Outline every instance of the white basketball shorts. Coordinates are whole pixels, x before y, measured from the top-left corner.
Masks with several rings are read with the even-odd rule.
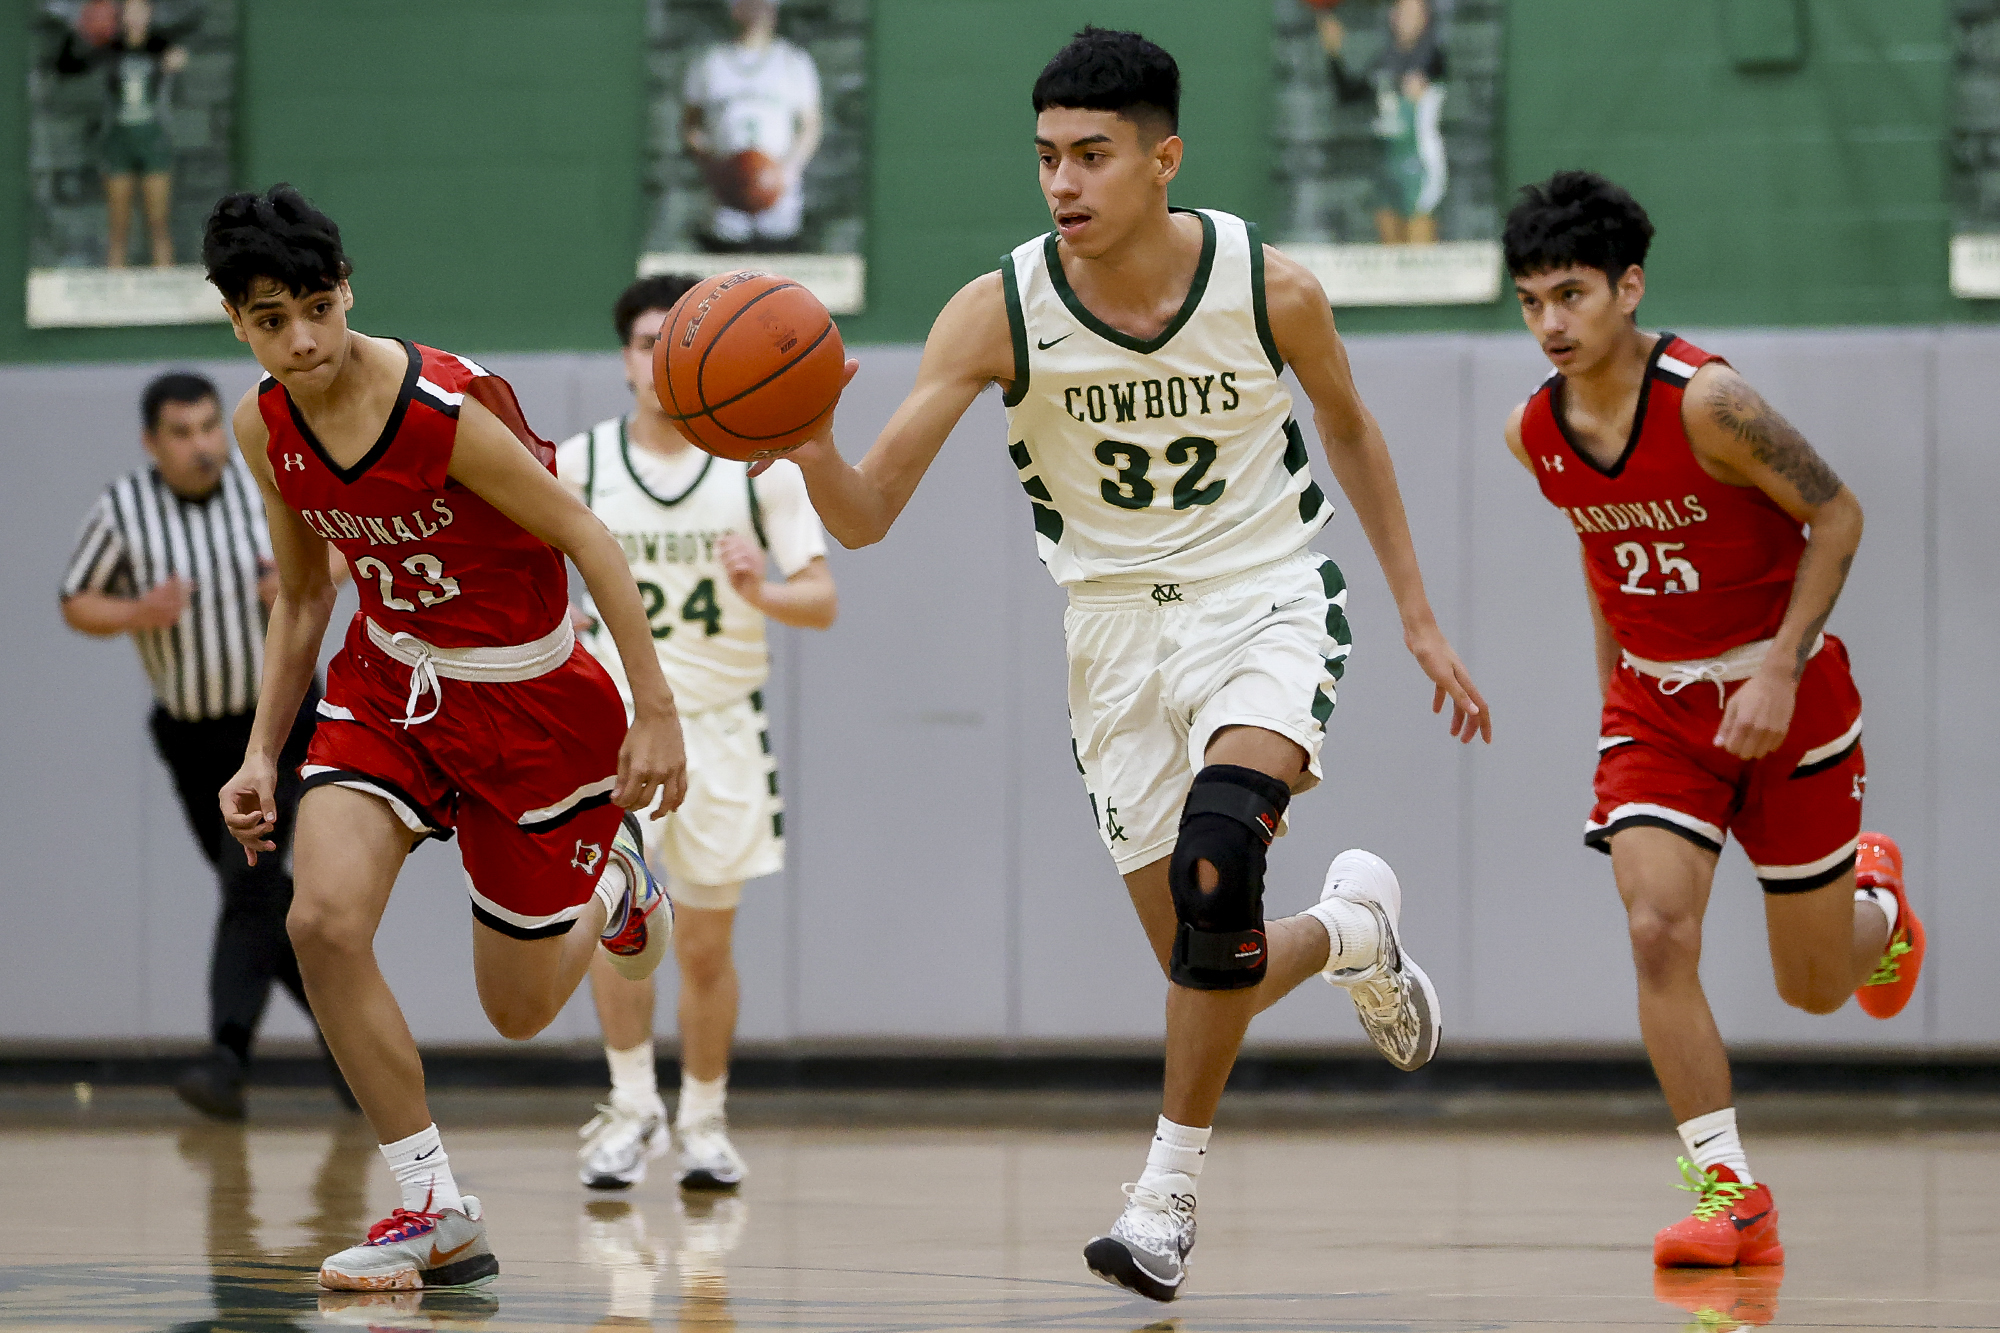
[[[1074,747],[1101,836],[1122,875],[1170,855],[1187,794],[1215,733],[1230,726],[1256,726],[1294,740],[1307,754],[1308,770],[1294,791],[1309,790],[1321,778],[1320,751],[1350,644],[1344,579],[1333,561],[1309,549],[1252,570],[1194,585],[1076,585],[1064,620],[1069,656],[1069,702]]]
[[[721,911],[738,906],[742,882],[781,871],[784,865],[783,812],[761,691],[737,702],[684,716],[681,720],[687,759],[688,792],[680,808],[659,821],[641,815],[646,855],[657,873],[663,873],[674,905]]]

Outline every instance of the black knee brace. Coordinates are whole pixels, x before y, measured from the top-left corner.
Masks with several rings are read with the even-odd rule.
[[[1220,991],[1251,987],[1263,980],[1268,962],[1262,910],[1266,852],[1290,799],[1286,784],[1252,769],[1231,765],[1210,765],[1197,773],[1182,815],[1179,836],[1169,867],[1169,884],[1179,925],[1170,962],[1170,978],[1189,989]],[[1200,887],[1196,869],[1201,861],[1213,865],[1218,877],[1216,888],[1205,893]]]

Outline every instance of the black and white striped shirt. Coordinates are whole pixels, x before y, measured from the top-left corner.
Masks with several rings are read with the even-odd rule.
[[[267,614],[257,592],[261,561],[271,560],[271,545],[260,494],[244,463],[232,456],[217,489],[204,500],[186,500],[175,493],[152,466],[138,470],[109,485],[88,517],[60,588],[64,598],[86,591],[138,597],[175,575],[192,584],[187,610],[173,627],[132,633],[159,704],[178,720],[195,721],[253,712],[258,698]]]

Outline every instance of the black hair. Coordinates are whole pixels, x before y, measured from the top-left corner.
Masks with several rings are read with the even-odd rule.
[[[1172,55],[1137,32],[1110,30],[1088,25],[1048,62],[1033,87],[1033,106],[1037,114],[1051,107],[1111,111],[1136,122],[1146,119],[1164,120],[1164,136],[1177,133],[1181,89],[1180,72]]]
[[[258,279],[273,280],[296,297],[331,290],[350,276],[354,268],[344,252],[338,226],[289,184],[279,183],[263,193],[238,192],[218,200],[205,223],[202,253],[208,279],[232,306],[244,305]]]
[[[215,384],[202,374],[186,371],[170,371],[157,376],[146,386],[141,399],[142,418],[146,432],[150,434],[158,429],[163,407],[166,403],[197,404],[211,399],[220,405],[220,396]]]
[[[613,321],[621,346],[629,342],[632,328],[639,315],[650,309],[671,310],[685,293],[700,282],[699,278],[683,274],[655,274],[639,278],[628,286],[618,297],[613,309]]]
[[[1510,274],[1519,277],[1576,265],[1603,271],[1613,284],[1632,266],[1644,264],[1655,230],[1645,211],[1627,191],[1594,172],[1572,170],[1557,172],[1544,182],[1522,187],[1519,199],[1507,217],[1503,233],[1504,258]]]

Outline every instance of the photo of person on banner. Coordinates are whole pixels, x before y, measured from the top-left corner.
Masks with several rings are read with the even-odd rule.
[[[1376,111],[1373,129],[1383,148],[1374,217],[1381,244],[1435,244],[1439,236],[1434,214],[1445,194],[1448,181],[1447,153],[1441,127],[1444,99],[1445,57],[1438,21],[1428,0],[1392,0],[1384,14],[1388,40],[1365,72],[1351,73],[1342,58],[1347,36],[1345,27],[1331,8],[1319,16],[1317,25],[1340,106],[1373,101]]]
[[[166,268],[174,263],[171,217],[173,151],[167,125],[172,79],[187,67],[188,52],[156,18],[151,0],[87,0],[71,14],[62,8],[71,25],[55,60],[55,73],[65,76],[97,75],[105,93],[96,138],[107,216],[107,247],[103,267],[124,268],[128,264],[130,227],[135,192],[142,194],[153,267]],[[198,12],[182,19],[199,20]]]
[[[821,144],[822,112],[818,71],[810,53],[776,35],[779,0],[731,0],[729,8],[737,39],[709,47],[689,69],[684,85],[681,127],[686,148],[698,161],[715,200],[706,242],[716,250],[787,249],[798,241],[804,214],[803,173]]]

